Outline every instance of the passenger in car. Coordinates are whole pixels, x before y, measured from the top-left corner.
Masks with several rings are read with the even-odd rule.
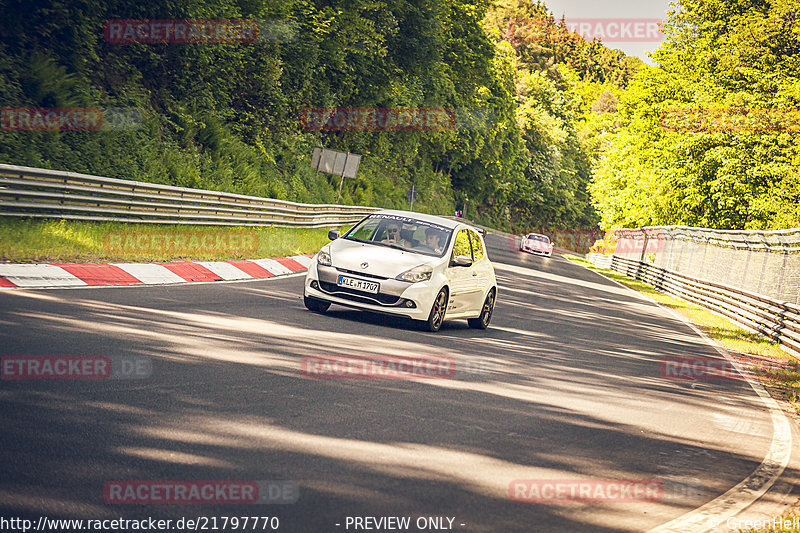
[[[426,246],[434,251],[435,253],[440,254],[442,253],[442,247],[440,242],[442,236],[440,231],[432,227],[428,227],[425,233],[426,235]]]

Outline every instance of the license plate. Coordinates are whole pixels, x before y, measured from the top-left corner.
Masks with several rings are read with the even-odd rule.
[[[339,275],[337,283],[340,286],[362,291],[372,293],[378,293],[380,284],[378,283]]]

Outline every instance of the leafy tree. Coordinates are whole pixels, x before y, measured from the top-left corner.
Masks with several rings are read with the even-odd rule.
[[[800,45],[797,2],[740,2],[733,0],[681,0],[678,10],[672,12],[666,24],[666,43],[653,54],[658,66],[641,70],[620,104],[620,129],[598,165],[592,190],[605,227],[657,224],[683,224],[730,229],[755,228],[782,228],[800,225],[799,209],[797,127],[792,125],[800,96],[798,80],[798,53]],[[770,125],[758,117],[773,116]]]

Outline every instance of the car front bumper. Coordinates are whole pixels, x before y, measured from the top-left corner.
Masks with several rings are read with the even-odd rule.
[[[536,248],[523,244],[522,249],[524,251],[535,254],[540,255],[547,256],[551,256],[552,254],[552,250],[548,251],[543,250],[538,248]]]
[[[409,283],[391,279],[377,279],[360,275],[352,272],[336,270],[336,268],[319,265],[315,261],[308,269],[304,284],[304,295],[321,300],[341,305],[374,312],[407,317],[418,320],[427,320],[437,291],[430,282]],[[373,294],[337,286],[338,275],[380,283],[380,290],[378,294]]]

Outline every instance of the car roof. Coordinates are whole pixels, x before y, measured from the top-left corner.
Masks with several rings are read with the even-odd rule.
[[[420,213],[398,210],[381,210],[370,214],[381,214],[401,216],[411,218],[415,218],[424,221],[436,224],[453,229],[461,225],[467,226],[479,232],[481,231],[476,228],[463,222],[457,221],[442,217]]]

